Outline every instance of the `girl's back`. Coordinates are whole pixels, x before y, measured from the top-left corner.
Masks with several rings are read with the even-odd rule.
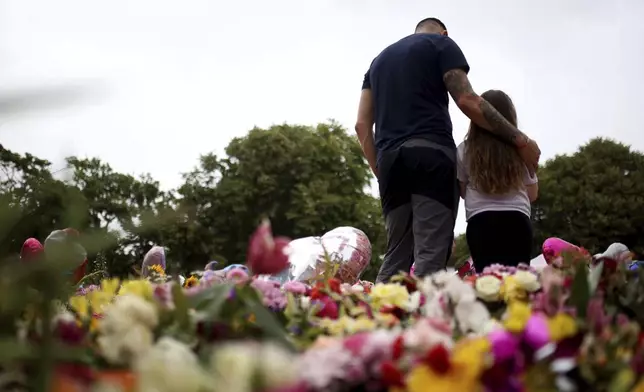
[[[467,220],[479,213],[487,211],[518,211],[530,217],[531,213],[531,198],[528,191],[530,186],[537,184],[538,180],[536,175],[532,178],[524,165],[524,174],[522,180],[522,186],[516,189],[512,189],[505,193],[495,194],[489,193],[478,189],[470,180],[469,160],[467,154],[467,143],[463,142],[458,146],[457,153],[457,167],[458,179],[461,183],[462,193],[465,204],[466,218]]]
[[[531,177],[516,148],[498,139],[492,134],[472,123],[465,141],[457,148],[457,174],[461,190],[461,195],[465,201],[466,217],[468,224],[466,236],[474,264],[478,271],[492,264],[516,265],[521,262],[529,262],[531,258],[532,239],[531,212],[530,204],[537,196],[537,177]],[[517,117],[515,108],[509,96],[500,90],[490,90],[481,95],[511,123],[517,126]]]

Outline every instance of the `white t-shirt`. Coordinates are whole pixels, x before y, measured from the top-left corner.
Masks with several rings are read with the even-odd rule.
[[[473,188],[469,180],[469,170],[466,164],[466,152],[465,143],[461,143],[457,149],[457,174],[458,180],[466,185],[466,192],[464,200],[467,220],[479,213],[489,211],[518,211],[523,213],[530,217],[531,213],[531,205],[526,188],[503,195],[491,195],[480,192]],[[524,181],[524,186],[535,184],[538,182],[537,176],[531,177],[526,166]]]

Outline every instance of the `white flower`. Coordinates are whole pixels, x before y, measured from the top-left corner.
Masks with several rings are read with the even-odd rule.
[[[158,316],[156,306],[139,297],[131,295],[125,295],[116,298],[115,302],[106,307],[104,315],[99,327],[99,335],[97,342],[102,354],[108,362],[117,365],[128,365],[134,361],[151,347],[154,339],[152,330],[158,323]]]
[[[461,330],[463,333],[471,331],[476,333],[480,331],[490,319],[490,314],[486,307],[480,301],[473,301],[469,302],[461,302],[456,305],[455,312],[455,317]]]
[[[419,352],[425,351],[438,344],[441,344],[448,348],[452,347],[453,343],[451,333],[447,333],[448,324],[445,324],[445,330],[441,330],[436,328],[432,325],[432,321],[428,317],[420,320],[410,327],[404,330],[403,334],[405,346]]]
[[[188,346],[170,337],[162,337],[158,343],[138,359],[134,367],[138,376],[139,390],[144,391],[167,392],[199,392],[207,383],[207,378],[203,372],[194,353]]]
[[[133,322],[140,323],[149,327],[152,328],[156,327],[158,323],[158,313],[156,307],[151,303],[136,295],[124,295],[116,298],[114,303],[112,305],[121,313],[130,318]]]
[[[537,275],[529,271],[519,270],[513,275],[518,285],[523,289],[528,292],[534,292],[538,291],[541,287],[540,283],[538,279]]]
[[[217,348],[213,353],[210,360],[210,365],[211,371],[216,379],[216,385],[221,386],[221,389],[230,392],[250,392],[252,389],[252,384],[258,360],[256,348],[254,344],[230,343]]]
[[[127,365],[134,361],[148,350],[152,345],[154,336],[151,330],[146,326],[139,324],[131,324],[129,328],[118,333],[100,335],[97,339],[97,343],[105,359],[112,364],[119,365]]]
[[[476,279],[475,283],[475,287],[476,293],[478,297],[485,301],[492,302],[499,300],[499,297],[502,281],[496,277],[491,275],[485,275],[487,276],[482,276]]]
[[[416,291],[411,294],[410,295],[407,303],[406,310],[410,312],[413,312],[419,309],[421,303],[421,299],[422,295],[420,291]]]
[[[354,358],[352,354],[340,345],[333,345],[326,347],[307,351],[301,357],[298,364],[298,370],[301,380],[305,381],[313,390],[326,390],[335,380],[345,380],[346,370],[353,367],[360,358]]]
[[[500,328],[502,328],[502,326],[496,319],[492,318],[489,318],[481,328],[479,332],[482,335],[487,335],[496,330]]]
[[[443,291],[451,300],[453,304],[457,304],[461,302],[471,302],[476,299],[476,295],[474,289],[468,284],[464,282],[459,278],[455,278],[446,282]]]
[[[450,272],[443,270],[438,272],[437,272],[430,276],[436,286],[441,287],[445,286],[451,282],[457,281],[461,281],[460,277]]]
[[[265,344],[258,355],[259,362],[258,363],[259,369],[258,369],[262,382],[262,390],[267,390],[295,384],[298,379],[297,371],[294,360],[294,355],[288,352],[282,348],[274,344]]]
[[[363,293],[364,291],[364,287],[360,284],[356,284],[352,286],[351,287],[351,292],[356,293]]]
[[[426,302],[424,306],[424,315],[430,318],[434,318],[443,320],[447,320],[450,318],[448,314],[446,304],[448,299],[444,298],[443,293],[437,292],[430,298],[426,298]]]
[[[303,310],[308,310],[310,307],[311,301],[310,297],[306,296],[302,296],[301,298],[300,296],[300,305]]]

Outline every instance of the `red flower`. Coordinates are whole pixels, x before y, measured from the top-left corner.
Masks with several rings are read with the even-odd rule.
[[[392,359],[395,361],[399,360],[402,356],[404,352],[404,339],[402,335],[399,335],[395,340],[392,347]]]
[[[73,363],[64,363],[56,366],[55,372],[59,375],[64,376],[77,381],[87,384],[91,384],[95,379],[95,374],[92,368],[88,366],[83,364]]]
[[[384,384],[389,387],[404,387],[404,377],[401,371],[390,361],[386,361],[380,364],[380,369],[381,377]]]
[[[281,272],[289,267],[289,259],[284,251],[290,242],[290,239],[283,237],[273,238],[270,222],[265,219],[252,236],[250,240],[247,256],[247,264],[254,275],[271,275]]]
[[[385,305],[380,309],[380,313],[386,314],[390,314],[394,316],[400,320],[404,318],[405,314],[404,310],[398,307],[391,305]]]
[[[58,321],[55,327],[55,335],[63,342],[69,345],[80,345],[84,341],[85,335],[85,331],[80,327],[73,321],[69,322],[63,321]]]
[[[338,306],[329,296],[325,296],[316,301],[316,304],[321,308],[316,312],[316,316],[323,318],[337,319],[339,315],[339,311]]]
[[[310,298],[313,300],[317,300],[322,298],[326,296],[322,288],[318,287],[318,285],[316,285],[316,286],[312,288],[310,294]]]
[[[438,374],[444,374],[448,372],[451,368],[450,357],[449,351],[442,344],[438,344],[431,348],[428,352],[425,358],[425,362]]]
[[[335,278],[331,278],[328,282],[329,289],[333,292],[338,293],[336,294],[341,294],[341,281]]]

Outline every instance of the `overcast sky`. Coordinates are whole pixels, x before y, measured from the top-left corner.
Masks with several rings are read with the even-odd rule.
[[[220,153],[232,137],[243,135],[255,125],[265,127],[281,122],[313,124],[333,117],[351,129],[354,122],[362,78],[372,58],[389,44],[411,33],[419,20],[432,15],[445,21],[452,38],[461,46],[472,68],[470,75],[475,90],[503,89],[515,100],[521,128],[540,143],[544,158],[571,151],[594,136],[610,136],[644,151],[644,115],[642,95],[644,80],[640,70],[644,61],[644,0],[543,0],[539,2],[508,0],[454,0],[438,2],[423,0],[232,0],[0,0],[0,90],[11,90],[42,85],[74,84],[87,87],[90,94],[78,104],[50,111],[11,116],[0,120],[0,137],[7,148],[48,158],[61,168],[64,155],[99,156],[117,170],[132,173],[149,172],[166,187],[177,186],[181,174],[196,165],[198,155],[212,151]],[[452,106],[455,140],[461,142],[469,122]],[[466,229],[462,209],[456,232]]]

